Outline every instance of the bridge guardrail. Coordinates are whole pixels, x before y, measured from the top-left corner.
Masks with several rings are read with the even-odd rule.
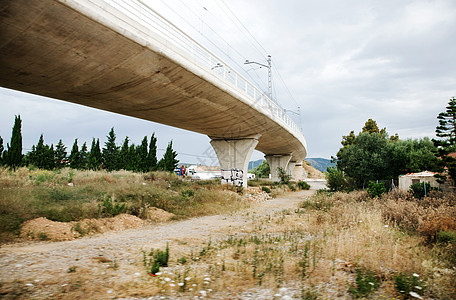
[[[298,136],[303,138],[302,132],[292,119],[289,117],[281,107],[235,70],[205,47],[181,30],[179,28],[141,0],[102,0],[106,3],[119,10],[129,17],[140,23],[169,41],[175,46],[192,56],[198,63],[214,73],[218,76],[223,78],[239,90],[243,92],[252,100],[254,104],[258,105],[270,112],[272,116],[276,117],[283,121],[288,128]]]

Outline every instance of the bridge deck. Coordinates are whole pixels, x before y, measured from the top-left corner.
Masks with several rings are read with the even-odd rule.
[[[89,5],[99,0],[87,1],[87,8],[81,5],[86,1],[26,0],[13,0],[0,3],[0,86],[80,104],[202,133],[212,137],[233,138],[261,135],[256,149],[266,154],[293,154],[294,159],[303,159],[306,154],[305,140],[283,126],[265,110],[245,100],[242,93],[233,88],[226,82],[186,58],[183,53],[139,24],[121,14],[110,13],[108,8],[102,10]]]

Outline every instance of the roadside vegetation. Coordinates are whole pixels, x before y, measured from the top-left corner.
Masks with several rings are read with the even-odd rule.
[[[109,217],[122,213],[130,214],[146,220],[148,209],[155,207],[174,214],[176,218],[183,218],[229,212],[247,206],[234,187],[227,185],[221,185],[219,180],[201,181],[186,181],[169,172],[136,173],[129,171],[117,171],[109,172],[105,171],[77,170],[66,168],[53,171],[21,167],[14,171],[7,168],[0,168],[0,233],[2,241],[10,240],[18,234],[23,222],[34,218],[43,217],[53,221],[67,222],[93,218]]]

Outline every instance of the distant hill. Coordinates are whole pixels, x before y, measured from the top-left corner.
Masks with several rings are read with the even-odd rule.
[[[261,162],[265,159],[261,159],[254,161],[250,161],[248,166],[248,170],[251,170],[261,164]]]
[[[305,160],[311,163],[312,166],[322,172],[326,172],[327,168],[336,165],[333,163],[331,163],[331,160],[322,158],[306,158]]]
[[[305,160],[311,163],[312,167],[313,167],[322,172],[326,172],[326,169],[331,166],[335,166],[329,159],[319,158],[306,158]],[[250,170],[254,168],[260,164],[263,160],[264,159],[260,159],[255,161],[250,161],[248,166],[248,170]]]

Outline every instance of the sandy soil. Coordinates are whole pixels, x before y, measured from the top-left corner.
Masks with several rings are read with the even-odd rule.
[[[216,240],[230,234],[240,232],[250,227],[253,218],[273,213],[285,209],[297,207],[298,203],[318,189],[323,187],[322,182],[311,182],[311,191],[303,191],[287,194],[278,198],[259,203],[254,203],[251,208],[228,215],[221,215],[209,216],[180,221],[174,221],[145,226],[140,228],[106,233],[81,238],[69,241],[55,242],[24,242],[0,246],[0,297],[14,298],[14,295],[24,298],[44,299],[57,297],[61,299],[65,291],[74,287],[75,279],[81,286],[89,282],[93,285],[99,285],[100,290],[113,298],[116,287],[123,283],[138,280],[144,275],[138,267],[142,259],[142,250],[149,251],[153,248],[164,248],[168,242],[172,253],[188,253],[192,248],[206,243],[209,239]],[[85,290],[81,289],[81,300]]]

